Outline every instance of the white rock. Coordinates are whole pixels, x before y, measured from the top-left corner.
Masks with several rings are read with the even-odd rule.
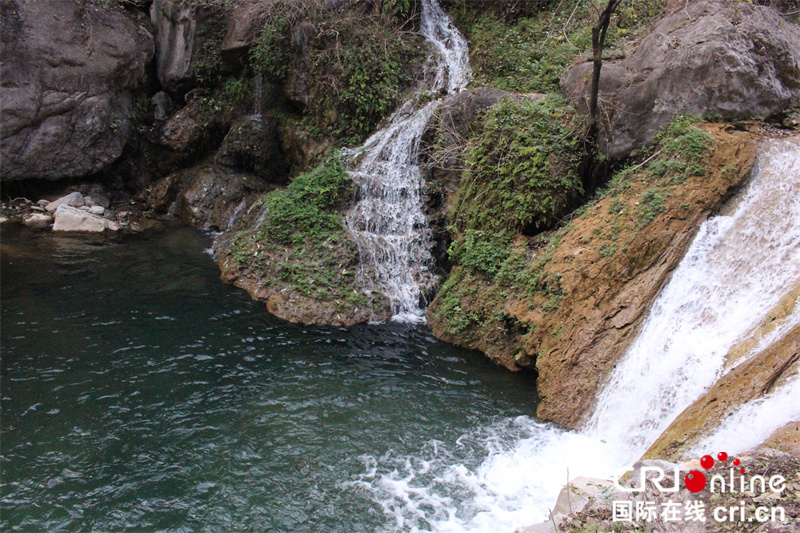
[[[43,199],[41,199],[37,201],[37,205],[43,207],[47,206],[50,202],[51,203],[49,200]]]
[[[10,220],[7,217],[1,216],[0,216],[0,224],[4,224]]]
[[[90,232],[99,233],[106,230],[111,231],[119,231],[119,225],[115,223],[87,212],[81,210],[67,205],[60,205],[55,213],[55,223],[53,227],[53,231],[69,232]]]
[[[74,192],[47,204],[46,209],[47,211],[52,212],[56,211],[60,205],[64,205],[76,207],[84,206],[84,200],[82,194],[79,192]]]
[[[567,515],[583,511],[592,500],[608,494],[613,488],[613,483],[607,480],[585,477],[577,477],[569,482],[569,484],[563,487],[558,497],[557,501],[550,514],[550,518],[560,514]]]
[[[37,228],[44,228],[50,225],[53,221],[53,217],[49,214],[37,213],[33,213],[22,221],[25,226]]]
[[[90,207],[94,206],[96,204],[95,203],[92,198],[88,196],[84,196],[84,205]]]
[[[89,212],[94,215],[102,216],[105,214],[105,210],[106,209],[101,206],[97,205],[94,205],[90,207]]]

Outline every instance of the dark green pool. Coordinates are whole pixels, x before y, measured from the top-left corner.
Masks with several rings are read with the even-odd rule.
[[[302,327],[276,320],[241,291],[220,284],[215,262],[204,251],[211,239],[185,228],[172,228],[115,242],[94,241],[4,227],[2,237],[2,481],[0,530],[97,531],[311,531],[338,532],[428,529],[442,511],[422,502],[419,516],[400,521],[372,482],[377,472],[413,466],[416,483],[424,483],[426,457],[474,468],[486,455],[481,429],[535,410],[531,378],[507,373],[480,356],[437,341],[425,327],[390,324],[343,328]],[[458,489],[446,489],[447,507],[458,508]]]

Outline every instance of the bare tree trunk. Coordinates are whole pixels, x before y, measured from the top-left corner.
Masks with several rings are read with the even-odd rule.
[[[602,55],[607,31],[612,15],[623,0],[608,0],[606,7],[599,15],[597,23],[592,27],[593,61],[593,68],[590,91],[589,110],[589,123],[584,142],[584,154],[579,171],[582,177],[584,192],[589,195],[593,194],[597,188],[605,171],[604,166],[599,164],[598,152],[599,120],[598,100],[600,75],[602,66]]]
[[[602,65],[602,55],[608,27],[610,23],[611,16],[623,0],[608,0],[606,7],[600,14],[597,22],[592,29],[593,63],[593,68],[591,84],[589,108],[590,121],[588,134],[590,142],[596,142],[596,138],[598,131],[598,104],[599,84]]]

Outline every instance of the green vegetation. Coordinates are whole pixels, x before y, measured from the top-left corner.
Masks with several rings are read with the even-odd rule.
[[[288,110],[303,127],[318,138],[332,138],[337,144],[350,145],[363,141],[399,104],[404,88],[412,86],[415,80],[415,66],[421,65],[426,53],[419,35],[401,28],[406,25],[413,8],[411,0],[395,0],[373,5],[341,17],[331,17],[331,11],[315,9],[313,2],[276,4],[250,53],[250,66],[270,83],[280,84],[291,80],[290,74],[297,73],[304,76],[303,87],[305,105],[298,118],[296,110]],[[292,36],[292,27],[303,21],[310,22],[296,43]]]
[[[437,329],[454,338],[467,339],[496,353],[514,354],[518,364],[530,364],[536,344],[521,346],[529,339],[555,338],[553,324],[542,318],[562,307],[568,295],[561,272],[581,273],[583,259],[595,265],[588,270],[595,280],[606,271],[622,275],[647,265],[655,248],[630,245],[661,212],[689,207],[673,198],[673,190],[689,178],[706,174],[712,137],[697,126],[698,118],[679,117],[658,135],[653,145],[639,154],[603,189],[570,216],[573,221],[560,228],[552,227],[581,194],[574,155],[579,153],[570,113],[556,100],[550,99],[539,104],[503,101],[489,112],[483,134],[471,140],[466,171],[449,213],[453,242],[448,253],[455,266],[431,308]],[[568,253],[557,249],[562,240],[569,237]],[[522,323],[523,318],[548,326],[546,333],[534,323]]]
[[[663,211],[666,198],[666,193],[656,187],[652,187],[645,190],[641,197],[637,213],[639,221],[639,225],[643,226],[654,220],[655,216]]]
[[[317,241],[328,239],[344,230],[340,214],[335,209],[353,196],[353,182],[346,172],[338,154],[334,154],[322,165],[295,178],[287,188],[273,192],[266,199],[265,203],[268,213],[262,228],[265,238],[284,244],[295,244],[308,241]]]
[[[474,4],[466,0],[453,0],[451,10],[463,32],[470,42],[470,58],[476,83],[512,91],[548,93],[558,91],[559,76],[579,55],[587,59],[591,57],[591,26],[596,20],[596,12],[590,6],[590,2],[550,2],[546,1],[497,3],[480,9],[474,9]],[[650,23],[663,9],[663,2],[656,0],[642,0],[634,2],[623,2],[607,35],[606,56],[617,57],[623,54],[627,43],[637,38],[644,26]]]
[[[491,233],[478,230],[468,229],[464,234],[464,238],[453,242],[448,251],[449,258],[455,263],[474,270],[480,270],[493,277],[499,270],[504,261],[508,258],[510,252],[508,248],[509,240],[507,235],[496,236]]]
[[[250,63],[255,71],[265,76],[266,80],[276,83],[284,81],[290,70],[294,59],[294,54],[290,34],[290,24],[288,20],[282,17],[275,17],[264,25],[258,38],[250,50]]]
[[[413,86],[414,78],[411,66],[421,64],[426,52],[417,35],[401,33],[395,34],[378,25],[370,26],[353,26],[334,49],[312,49],[309,53],[309,103],[304,112],[304,124],[317,129],[324,136],[332,136],[339,139],[342,144],[351,145],[360,143],[400,104],[403,88]]]
[[[335,301],[342,310],[369,305],[371,299],[363,291],[357,279],[358,258],[355,244],[350,240],[343,223],[342,213],[353,193],[353,185],[338,154],[334,154],[318,167],[299,176],[287,187],[267,194],[262,201],[267,214],[262,225],[254,230],[240,233],[234,239],[227,253],[238,263],[239,267],[258,276],[264,286],[274,284],[288,287],[298,294],[321,301]]]
[[[503,100],[489,111],[483,132],[471,142],[471,147],[467,152],[467,169],[448,216],[454,241],[451,251],[451,261],[494,274],[507,254],[498,250],[507,248],[512,235],[521,231],[542,230],[556,222],[570,202],[580,194],[581,187],[577,169],[579,162],[579,148],[572,111],[556,97],[549,97],[542,102]]]

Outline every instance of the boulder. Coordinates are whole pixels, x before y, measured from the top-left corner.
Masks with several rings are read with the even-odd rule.
[[[55,222],[52,231],[68,232],[101,233],[105,231],[119,231],[119,225],[112,221],[106,219],[67,205],[61,205],[55,212]]]
[[[145,68],[153,54],[153,41],[146,19],[112,2],[108,5],[62,0],[36,2],[10,0],[0,3],[3,36],[0,40],[0,55],[3,59],[3,82],[0,88],[0,109],[3,126],[0,135],[0,174],[5,181],[33,178],[53,180],[91,175],[105,170],[121,155],[131,130],[130,116],[133,91],[140,86],[145,76]]]
[[[266,191],[266,184],[261,180],[249,174],[236,173],[207,166],[202,166],[188,170],[181,176],[181,180],[185,185],[178,195],[175,207],[175,214],[188,224],[201,229],[226,230],[235,222],[237,217],[244,213],[256,199],[257,194]]]
[[[53,221],[53,217],[51,215],[42,213],[33,213],[28,217],[23,220],[23,224],[28,227],[37,228],[45,228],[49,226]]]
[[[68,194],[52,202],[48,203],[45,207],[46,210],[51,213],[56,211],[60,205],[65,205],[75,207],[80,207],[85,205],[85,201],[83,195],[79,192],[76,191]]]
[[[187,156],[200,148],[203,141],[206,118],[202,100],[194,100],[174,114],[164,123],[160,130],[157,142],[171,151],[182,156]]]
[[[778,117],[792,107],[800,105],[800,27],[786,21],[773,9],[744,2],[727,2],[704,0],[678,9],[661,20],[630,56],[619,62],[604,62],[600,82],[600,100],[603,116],[608,117],[608,126],[601,136],[601,145],[611,157],[622,157],[651,141],[658,131],[678,114],[713,115],[727,120],[766,119]],[[585,112],[587,108],[592,63],[581,63],[566,70],[561,79],[561,87],[568,99]]]

